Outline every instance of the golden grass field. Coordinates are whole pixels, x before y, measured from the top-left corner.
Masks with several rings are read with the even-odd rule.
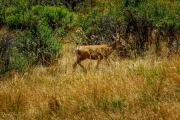
[[[75,59],[75,56],[73,52],[74,45],[69,43],[64,45],[63,44],[62,56],[57,63],[49,67],[37,66],[32,68],[27,72],[23,74],[13,73],[6,76],[8,77],[1,78],[0,85],[0,119],[5,120],[176,120],[180,119],[180,57],[175,56],[169,59],[163,58],[156,59],[156,56],[148,56],[144,58],[130,59],[122,59],[117,57],[115,53],[110,56],[111,63],[108,67],[104,61],[100,64],[99,69],[95,69],[96,61],[87,60],[82,63],[88,70],[87,75],[79,66],[75,73],[72,72],[72,65]]]

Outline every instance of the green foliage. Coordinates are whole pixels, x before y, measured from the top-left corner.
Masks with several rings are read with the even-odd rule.
[[[141,16],[147,16],[149,21],[152,22],[153,26],[156,27],[163,27],[161,26],[166,25],[166,27],[169,27],[173,25],[175,26],[179,26],[180,21],[179,20],[180,17],[178,13],[178,2],[169,2],[168,0],[163,1],[161,0],[154,0],[150,1],[144,0],[139,5],[132,8],[131,9],[131,10],[135,10],[138,15]],[[177,5],[175,4],[177,3]]]
[[[50,64],[58,57],[60,48],[61,47],[59,42],[53,36],[52,30],[49,28],[47,22],[41,21],[40,21],[38,25],[33,29],[37,29],[36,33],[34,35],[33,30],[17,31],[15,34],[15,39],[12,40],[11,37],[4,37],[4,39],[2,41],[2,46],[0,50],[1,55],[0,64],[1,73],[4,73],[12,69],[16,69],[20,71],[24,71],[25,70],[30,66],[35,64],[39,64],[48,65]],[[13,44],[12,42],[13,40]]]
[[[5,23],[10,27],[14,27],[20,24],[19,22],[19,18],[20,16],[18,10],[14,7],[10,7],[6,9],[5,14]]]
[[[63,27],[60,28],[55,30],[56,35],[61,36],[59,37],[63,37],[66,33],[67,32],[65,28]]]
[[[102,15],[98,13],[95,11],[92,12],[85,16],[80,16],[77,20],[77,24],[82,27],[84,32],[88,39],[85,39],[84,43],[89,44],[98,44],[102,42],[106,42],[107,43],[111,42],[112,36],[115,32],[116,31],[116,27],[119,21],[118,21],[117,17],[109,14],[105,15]]]
[[[46,61],[50,61],[58,56],[60,46],[54,35],[62,37],[75,25],[79,28],[75,34],[75,42],[82,44],[99,44],[103,42],[109,43],[113,40],[112,37],[118,32],[125,41],[125,44],[129,44],[131,43],[128,39],[128,35],[131,33],[136,40],[133,40],[132,45],[130,45],[131,49],[139,53],[144,50],[145,42],[147,42],[148,30],[154,28],[163,29],[167,33],[170,31],[177,31],[180,27],[180,15],[179,11],[180,9],[178,0],[171,1],[169,0],[123,0],[121,1],[117,0],[107,1],[103,0],[103,1],[92,0],[91,3],[87,0],[83,1],[79,0],[75,1],[70,0],[65,2],[64,0],[58,1],[45,0],[41,1],[31,0],[33,1],[23,0],[0,0],[0,25],[5,25],[11,29],[22,29],[15,33],[15,42],[13,46],[13,50],[15,51],[15,54],[10,54],[14,63],[19,64],[20,70],[23,66],[27,66],[28,64],[41,63],[46,64]],[[61,3],[65,6],[60,6]],[[21,63],[18,61],[25,61]],[[75,11],[73,14],[72,10]],[[17,66],[14,67],[18,68]]]
[[[11,68],[16,69],[22,71],[26,69],[27,69],[27,68],[29,64],[28,62],[30,61],[21,53],[20,53],[15,49],[14,48],[11,56]]]
[[[35,37],[33,37],[33,33],[32,35],[31,31],[17,31],[16,34],[16,39],[14,44],[14,48],[16,51],[16,52],[20,53],[28,60],[28,64],[32,64],[36,62],[38,57],[37,57],[35,53],[37,44]]]
[[[23,3],[13,3],[18,5],[17,6],[13,5],[5,8],[5,12],[1,11],[0,12],[0,17],[2,22],[6,23],[6,25],[10,28],[27,28],[31,27],[32,24],[30,23],[36,23],[40,20],[42,20],[42,19],[47,21],[50,27],[54,29],[58,27],[62,27],[66,28],[67,25],[71,23],[73,18],[73,14],[67,9],[63,7],[49,6],[40,6],[42,5],[33,6],[32,9],[27,9],[27,5],[23,6]],[[5,18],[3,21],[3,15],[4,13],[5,14]]]
[[[59,56],[59,51],[61,47],[60,43],[57,40],[54,36],[54,32],[57,33],[58,36],[63,37],[66,33],[68,30],[68,26],[72,21],[73,15],[70,11],[63,7],[51,6],[45,6],[37,5],[29,8],[26,0],[16,0],[14,1],[5,1],[4,5],[9,2],[8,7],[4,8],[4,13],[0,11],[1,18],[3,18],[3,13],[4,15],[4,19],[1,19],[3,21],[1,22],[6,24],[8,28],[13,29],[22,29],[20,30],[16,30],[14,43],[13,44],[11,48],[11,50],[6,51],[2,51],[8,53],[8,56],[6,56],[8,63],[8,65],[6,65],[4,70],[5,72],[11,69],[16,69],[23,70],[27,68],[29,66],[33,64],[40,64],[49,65],[55,59]]]
[[[86,35],[85,32],[80,29],[78,29],[75,31],[74,42],[77,44],[87,44],[88,41],[91,42],[93,41],[89,41],[89,40]]]
[[[90,26],[91,28],[91,24],[92,25],[99,19],[101,15],[95,11],[93,11],[88,14],[83,16],[79,16],[76,21],[76,23],[80,26],[85,30],[89,28]]]
[[[25,11],[21,10],[21,11],[15,7],[8,7],[5,12],[5,21],[4,21],[7,25],[9,28],[16,28],[29,26],[31,22],[31,15],[30,11]]]
[[[15,46],[18,50],[20,52],[28,59],[30,64],[35,64],[39,63],[44,64],[49,64],[57,57],[59,53],[60,45],[59,43],[53,36],[52,30],[49,28],[47,22],[41,21],[40,21],[36,28],[33,28],[37,30],[35,34],[33,34],[33,31],[27,31],[21,32],[23,31],[17,32],[16,38],[16,42]]]
[[[0,37],[0,74],[2,74],[10,70],[11,69],[10,58],[10,57],[12,54],[13,38],[11,34],[9,33],[7,33],[3,35],[1,39]]]
[[[58,42],[57,41],[52,35],[53,35],[52,32],[52,31],[48,26],[47,22],[43,21],[40,21],[38,25],[37,26],[37,34],[39,35],[38,38],[39,41],[37,45],[39,47],[37,52],[39,59],[43,62],[45,62],[46,61],[46,57],[48,57],[47,59],[52,58],[56,58],[59,52],[59,47],[60,47]]]
[[[33,15],[34,15],[42,19],[42,18],[47,20],[47,21],[50,25],[55,24],[59,26],[64,26],[70,23],[71,23],[73,14],[67,10],[67,9],[63,7],[47,6],[41,6],[37,5],[39,6],[33,6],[32,11]]]
[[[3,24],[4,18],[4,8],[3,1],[0,1],[0,25]]]

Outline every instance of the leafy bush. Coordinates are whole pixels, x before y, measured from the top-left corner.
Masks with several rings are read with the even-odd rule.
[[[36,33],[34,35],[33,31],[25,31],[23,32],[21,31],[17,33],[16,42],[16,44],[15,44],[19,52],[24,54],[23,55],[27,58],[28,58],[30,63],[32,64],[36,63],[35,64],[39,63],[44,64],[49,64],[57,57],[59,53],[60,45],[56,39],[53,36],[52,30],[49,28],[47,23],[43,21],[40,21],[35,29],[36,29]]]
[[[125,23],[126,27],[124,27],[126,30],[125,34],[127,41],[128,39],[130,34],[134,36],[134,39],[133,44],[134,48],[133,48],[138,54],[142,54],[142,52],[146,50],[145,47],[148,41],[152,41],[148,39],[148,33],[150,33],[153,29],[157,29],[169,37],[171,36],[171,38],[174,37],[175,31],[180,27],[178,27],[180,23],[179,18],[180,18],[178,12],[178,2],[171,2],[167,0],[164,1],[160,0],[154,0],[150,1],[146,0],[133,0],[135,1],[129,0],[124,0],[123,3],[118,3],[124,5],[119,5],[119,11],[123,11],[125,13],[123,14],[115,14],[118,15],[122,23]],[[170,44],[174,41],[172,38]]]
[[[10,57],[11,61],[11,65],[10,63],[11,69],[16,69],[22,71],[26,69],[27,69],[28,65],[29,65],[29,61],[26,56],[25,56],[21,53],[19,52],[15,49],[13,49],[13,51],[11,55],[11,59]]]
[[[75,41],[72,41],[76,44],[87,44],[88,40],[90,42],[88,43],[92,42],[92,41],[88,39],[85,33],[82,29],[77,29],[75,32],[75,33],[73,40]]]
[[[9,28],[22,28],[22,27],[24,28],[28,26],[30,26],[32,20],[31,19],[31,12],[27,10],[28,11],[25,11],[21,10],[16,8],[18,7],[8,7],[5,12],[5,21],[4,21],[7,25]]]
[[[16,39],[14,45],[14,51],[18,52],[14,55],[18,54],[17,55],[21,54],[22,55],[26,58],[27,58],[29,64],[33,64],[36,63],[37,59],[37,57],[35,53],[36,49],[36,45],[37,43],[35,37],[33,37],[33,35],[31,31],[17,31],[16,34]]]
[[[33,33],[33,30],[19,31],[15,32],[15,36],[12,41],[12,39],[10,35],[4,35],[3,39],[1,40],[0,53],[1,56],[0,61],[0,72],[3,73],[8,71],[12,69],[17,69],[21,71],[25,70],[30,66],[35,64],[39,64],[48,65],[50,64],[58,57],[60,48],[60,44],[53,36],[52,30],[49,28],[47,22],[43,21],[38,22],[40,23],[33,29],[37,29],[35,33]]]
[[[61,27],[57,29],[56,28],[55,33],[56,35],[62,37],[67,33],[67,30],[63,27]]]
[[[39,64],[48,65],[56,59],[59,55],[59,51],[61,47],[60,43],[57,40],[54,36],[54,34],[59,35],[57,36],[63,37],[68,30],[68,25],[72,22],[73,14],[65,8],[64,7],[48,6],[39,6],[41,5],[31,7],[28,9],[26,0],[22,0],[22,2],[20,2],[21,0],[19,1],[13,1],[8,3],[13,3],[4,9],[5,19],[2,21],[11,29],[22,29],[20,30],[16,30],[15,36],[13,42],[13,44],[9,44],[9,46],[7,42],[7,49],[3,51],[2,49],[1,53],[6,55],[3,57],[1,56],[0,64],[0,68],[3,68],[1,72],[5,72],[10,70],[13,69],[25,70],[28,66],[30,66],[34,64]],[[3,11],[1,12],[0,10],[0,14],[2,13],[3,15]]]
[[[54,30],[59,27],[63,27],[66,28],[68,24],[70,24],[72,21],[73,15],[70,11],[63,7],[49,6],[44,6],[36,5],[38,6],[33,6],[32,9],[28,9],[20,4],[20,6],[18,3],[18,6],[10,6],[5,9],[5,18],[4,23],[6,23],[9,28],[30,28],[32,24],[30,23],[36,23],[40,20],[46,20],[51,28]],[[0,12],[0,14],[4,14],[2,13]],[[3,17],[2,15],[1,17]]]
[[[81,26],[82,27],[84,32],[88,39],[85,40],[87,40],[86,42],[84,41],[86,44],[98,44],[102,42],[109,43],[112,41],[112,36],[115,34],[116,30],[116,26],[117,26],[119,21],[117,19],[115,16],[107,15],[101,15],[96,13],[96,11],[95,11],[83,17],[81,15],[77,20],[77,24]]]
[[[1,39],[0,37],[0,74],[2,74],[10,70],[11,68],[10,62],[10,58],[12,51],[12,47],[14,38],[13,37],[10,33],[7,33],[3,35]]]
[[[41,63],[45,63],[50,62],[52,58],[56,58],[59,52],[59,44],[55,38],[53,36],[52,31],[48,26],[47,22],[43,21],[40,21],[38,25],[37,26],[37,31],[38,37],[37,35],[38,40],[37,44],[38,50],[36,54],[37,54],[39,61],[41,61]]]
[[[5,14],[5,23],[10,27],[15,27],[19,25],[20,24],[19,21],[19,16],[20,18],[19,11],[14,7],[10,7],[6,9]]]
[[[48,24],[53,28],[54,27],[58,27],[58,26],[60,27],[65,26],[70,23],[71,23],[73,14],[67,10],[67,9],[63,7],[47,6],[41,6],[37,5],[39,6],[34,6],[32,9],[32,11],[33,15],[39,17],[40,19],[44,19],[47,20]]]
[[[0,1],[0,25],[2,25],[4,20],[3,16],[4,18],[4,10],[3,6],[4,8],[2,1]]]

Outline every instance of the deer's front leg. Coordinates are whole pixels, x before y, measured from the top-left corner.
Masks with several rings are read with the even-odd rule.
[[[72,66],[73,68],[73,70],[74,72],[77,66],[81,61],[80,60],[78,56],[76,59],[76,60]]]
[[[85,71],[83,72],[87,72],[86,68],[80,63],[82,62],[80,62],[78,63],[80,67]]]
[[[73,70],[74,72],[77,66],[77,62],[74,62],[73,66]]]

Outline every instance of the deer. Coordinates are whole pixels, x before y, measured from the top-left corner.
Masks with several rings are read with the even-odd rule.
[[[93,60],[97,60],[97,63],[96,68],[98,68],[101,61],[102,60],[104,59],[109,67],[109,63],[108,58],[111,54],[116,48],[117,44],[117,42],[121,42],[119,41],[118,41],[117,37],[114,37],[113,35],[113,39],[116,39],[111,43],[113,44],[107,45],[109,44],[95,45],[82,45],[78,46],[75,48],[76,60],[73,65],[73,70],[74,72],[78,64],[85,72],[87,72],[86,68],[81,64],[81,62],[87,59]],[[123,45],[122,46],[123,48]]]

